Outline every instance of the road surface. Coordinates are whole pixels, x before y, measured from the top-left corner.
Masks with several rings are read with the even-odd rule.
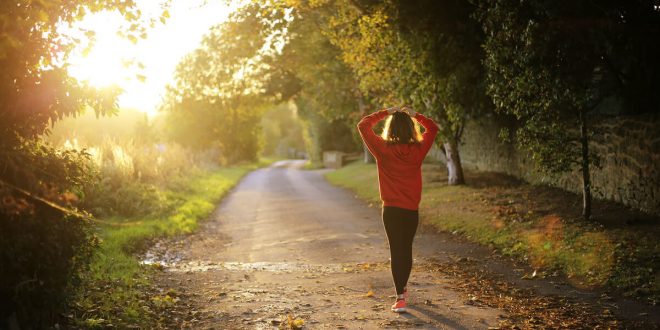
[[[409,285],[409,313],[398,315],[388,310],[395,299],[389,264],[389,253],[380,214],[380,205],[367,205],[345,190],[331,185],[324,180],[322,171],[301,171],[304,161],[282,161],[248,174],[221,203],[211,217],[196,234],[172,241],[159,243],[147,255],[147,262],[159,262],[165,267],[158,277],[159,287],[177,301],[171,322],[178,327],[201,329],[270,329],[289,326],[289,320],[303,320],[305,329],[368,329],[391,328],[440,329],[484,329],[500,327],[512,309],[505,303],[478,303],[483,298],[469,292],[470,287],[462,282],[470,271],[459,272],[453,267],[438,266],[443,261],[471,264],[475,273],[487,267],[505,278],[520,279],[520,270],[492,254],[490,250],[423,229],[418,230],[415,242],[414,266]],[[567,292],[566,288],[550,281],[539,285],[521,281],[516,285],[531,287],[549,294]],[[562,311],[572,307],[560,306]],[[574,318],[572,311],[567,318]]]

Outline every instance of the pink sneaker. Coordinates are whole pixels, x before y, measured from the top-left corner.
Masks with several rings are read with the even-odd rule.
[[[405,298],[403,299],[399,299],[392,305],[391,309],[393,312],[400,313],[405,313],[406,311],[406,302]]]

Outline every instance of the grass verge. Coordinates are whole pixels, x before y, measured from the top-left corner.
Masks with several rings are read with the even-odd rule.
[[[322,162],[316,162],[309,160],[307,160],[302,168],[302,169],[307,170],[314,170],[324,168],[324,166]]]
[[[466,171],[468,185],[458,186],[446,186],[446,171],[443,166],[426,163],[423,167],[424,179],[423,201],[420,205],[420,214],[424,223],[432,225],[443,231],[461,235],[473,242],[493,247],[502,253],[524,261],[537,269],[536,276],[540,277],[564,274],[574,286],[588,288],[607,287],[615,289],[624,295],[638,298],[655,305],[660,301],[660,243],[657,238],[660,231],[658,219],[632,211],[614,203],[595,201],[594,206],[594,217],[597,221],[587,222],[580,219],[579,196],[556,189],[529,185],[508,177],[492,173],[479,173]],[[350,189],[359,197],[367,201],[379,203],[377,176],[375,165],[356,162],[337,170],[326,174],[328,182]]]
[[[159,296],[152,292],[149,266],[142,265],[136,255],[147,247],[154,239],[193,232],[202,220],[207,218],[224,195],[249,171],[269,163],[267,159],[257,164],[245,165],[198,172],[187,177],[168,183],[166,188],[161,189],[168,202],[174,205],[167,214],[148,217],[127,219],[117,217],[104,220],[104,224],[97,229],[100,243],[91,263],[90,268],[78,289],[68,317],[72,327],[87,328],[159,328],[163,320],[159,315],[159,310],[172,302]]]

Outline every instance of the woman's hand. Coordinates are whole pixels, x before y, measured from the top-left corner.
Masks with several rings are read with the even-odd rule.
[[[389,114],[391,115],[395,113],[396,112],[403,111],[397,106],[393,106],[395,107],[390,107],[385,109],[388,113]]]
[[[415,117],[417,113],[410,107],[406,105],[407,106],[403,106],[400,111],[404,112],[410,116],[411,117]]]

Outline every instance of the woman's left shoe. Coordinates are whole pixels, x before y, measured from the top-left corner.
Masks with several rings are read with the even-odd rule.
[[[399,299],[392,305],[391,309],[393,312],[400,313],[405,313],[407,304],[405,299]]]

